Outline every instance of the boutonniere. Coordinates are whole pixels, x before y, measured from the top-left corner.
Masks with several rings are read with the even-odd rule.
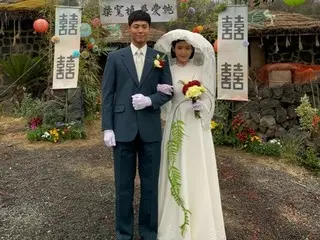
[[[165,59],[165,55],[161,56],[158,54],[157,54],[154,60],[154,67],[157,68],[162,69],[165,65],[165,61],[166,63]]]

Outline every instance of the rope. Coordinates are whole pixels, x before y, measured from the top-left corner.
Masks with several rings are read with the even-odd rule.
[[[233,110],[226,106],[225,108],[229,111],[233,113],[235,113],[242,109],[243,108],[248,104],[250,103],[248,102],[252,102],[250,100],[248,101],[243,105],[237,109],[235,110]],[[221,101],[227,101],[229,100],[217,100],[218,102]],[[233,103],[233,101],[231,101],[229,102]]]

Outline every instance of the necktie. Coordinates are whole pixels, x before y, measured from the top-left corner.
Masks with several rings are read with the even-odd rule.
[[[138,49],[135,54],[135,61],[136,69],[138,77],[139,82],[140,81],[143,69],[143,54],[141,50],[139,49]]]

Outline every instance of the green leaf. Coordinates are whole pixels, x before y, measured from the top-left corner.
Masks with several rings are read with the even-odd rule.
[[[168,176],[171,187],[171,194],[175,201],[184,213],[184,221],[180,227],[182,236],[186,231],[189,224],[189,216],[191,213],[185,206],[184,202],[180,194],[181,192],[181,174],[179,169],[175,165],[177,160],[177,156],[180,150],[183,143],[184,131],[184,122],[180,120],[172,121],[171,126],[170,138],[169,139],[166,146],[167,148],[167,158],[169,163],[168,172]]]
[[[0,60],[0,67],[3,72],[7,77],[11,84],[15,82],[15,85],[23,87],[31,86],[35,82],[45,77],[47,73],[47,70],[41,58],[37,57],[33,58],[29,55],[12,55],[4,60]]]

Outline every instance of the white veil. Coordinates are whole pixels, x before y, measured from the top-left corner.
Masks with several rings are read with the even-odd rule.
[[[169,32],[163,35],[155,44],[154,49],[164,53],[168,56],[170,67],[175,63],[175,59],[171,57],[172,42],[176,40],[184,40],[193,46],[195,50],[194,56],[192,60],[192,63],[200,68],[201,68],[201,81],[203,85],[207,88],[208,92],[207,94],[210,100],[210,106],[207,106],[207,113],[201,115],[203,123],[210,124],[210,121],[214,113],[216,90],[216,65],[214,49],[211,43],[204,38],[201,34],[191,32],[191,31],[181,29],[177,29]],[[170,102],[161,107],[162,114],[162,118],[166,120],[171,109],[171,104]]]

